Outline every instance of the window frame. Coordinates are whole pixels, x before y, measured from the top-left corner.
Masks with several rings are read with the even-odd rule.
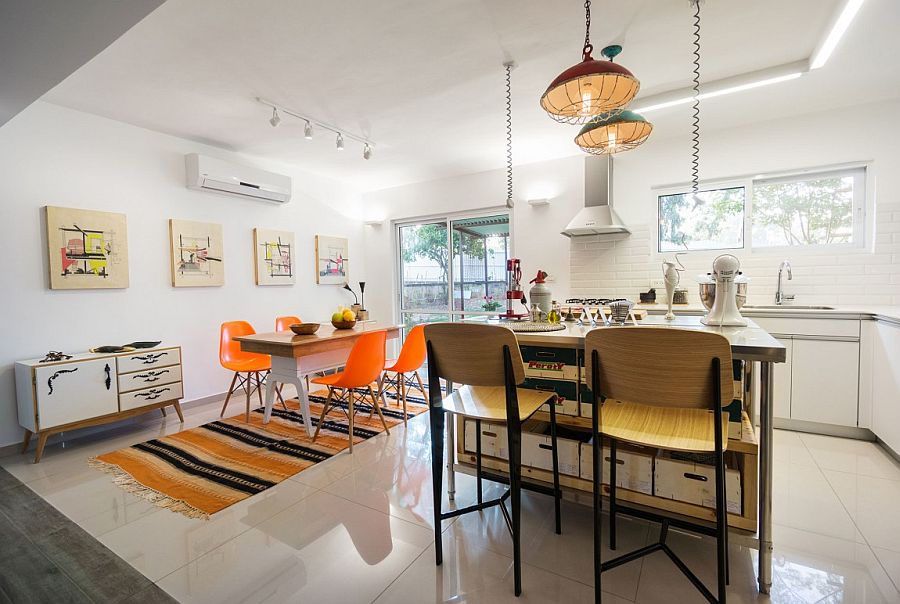
[[[871,251],[874,244],[874,175],[869,161],[752,175],[724,179],[701,181],[700,191],[732,188],[744,186],[746,194],[744,208],[744,247],[689,250],[660,251],[659,198],[663,196],[690,193],[690,184],[669,185],[652,187],[656,216],[654,235],[650,238],[654,257],[661,257],[675,253],[688,253],[695,256],[710,255],[732,252],[756,254],[813,254],[834,251],[858,252]],[[753,246],[753,217],[756,185],[817,179],[816,178],[842,175],[854,175],[853,220],[853,241],[849,243],[811,244],[796,246],[787,245],[777,246]]]

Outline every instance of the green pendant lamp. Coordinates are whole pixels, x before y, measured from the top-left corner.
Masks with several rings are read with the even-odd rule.
[[[650,135],[653,128],[652,124],[639,114],[628,110],[624,110],[612,116],[594,118],[584,125],[575,138],[575,143],[585,152],[596,155],[607,155],[630,150],[642,144]]]

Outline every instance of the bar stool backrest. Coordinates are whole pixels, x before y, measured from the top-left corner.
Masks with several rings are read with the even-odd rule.
[[[732,402],[733,396],[732,356],[729,341],[721,334],[668,327],[631,326],[593,329],[585,337],[587,383],[599,388],[599,394],[606,398],[661,407],[710,408],[718,390],[723,408]],[[712,377],[716,358],[718,362],[720,384],[718,389]],[[593,351],[598,353],[598,381],[594,381]]]
[[[504,346],[508,349],[511,363],[512,375],[515,384],[521,384],[525,378],[523,362],[515,334],[507,328],[495,325],[452,323],[441,323],[425,325],[425,337],[429,351],[428,364],[437,370],[437,376],[457,384],[475,386],[500,387],[507,385],[506,379]]]

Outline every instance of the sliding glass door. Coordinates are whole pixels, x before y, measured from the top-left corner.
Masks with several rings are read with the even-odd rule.
[[[397,246],[399,262],[399,305],[402,322],[407,328],[420,323],[449,321],[496,314],[505,310],[506,273],[506,261],[510,254],[510,224],[508,212],[487,214],[467,215],[407,222],[397,224]]]

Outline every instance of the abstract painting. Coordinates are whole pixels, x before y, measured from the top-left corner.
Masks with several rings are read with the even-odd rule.
[[[317,235],[315,239],[316,271],[316,283],[321,284],[329,284],[342,285],[348,282],[348,239],[341,237],[337,237]]]
[[[253,233],[256,285],[291,285],[295,283],[295,255],[294,234],[290,232],[259,228],[254,228]]]
[[[224,286],[224,270],[222,225],[216,224],[170,219],[169,223],[171,252],[172,283],[174,287],[209,286]]]
[[[128,288],[129,281],[126,215],[118,213],[46,206],[46,215],[49,255],[50,289],[77,289]]]

